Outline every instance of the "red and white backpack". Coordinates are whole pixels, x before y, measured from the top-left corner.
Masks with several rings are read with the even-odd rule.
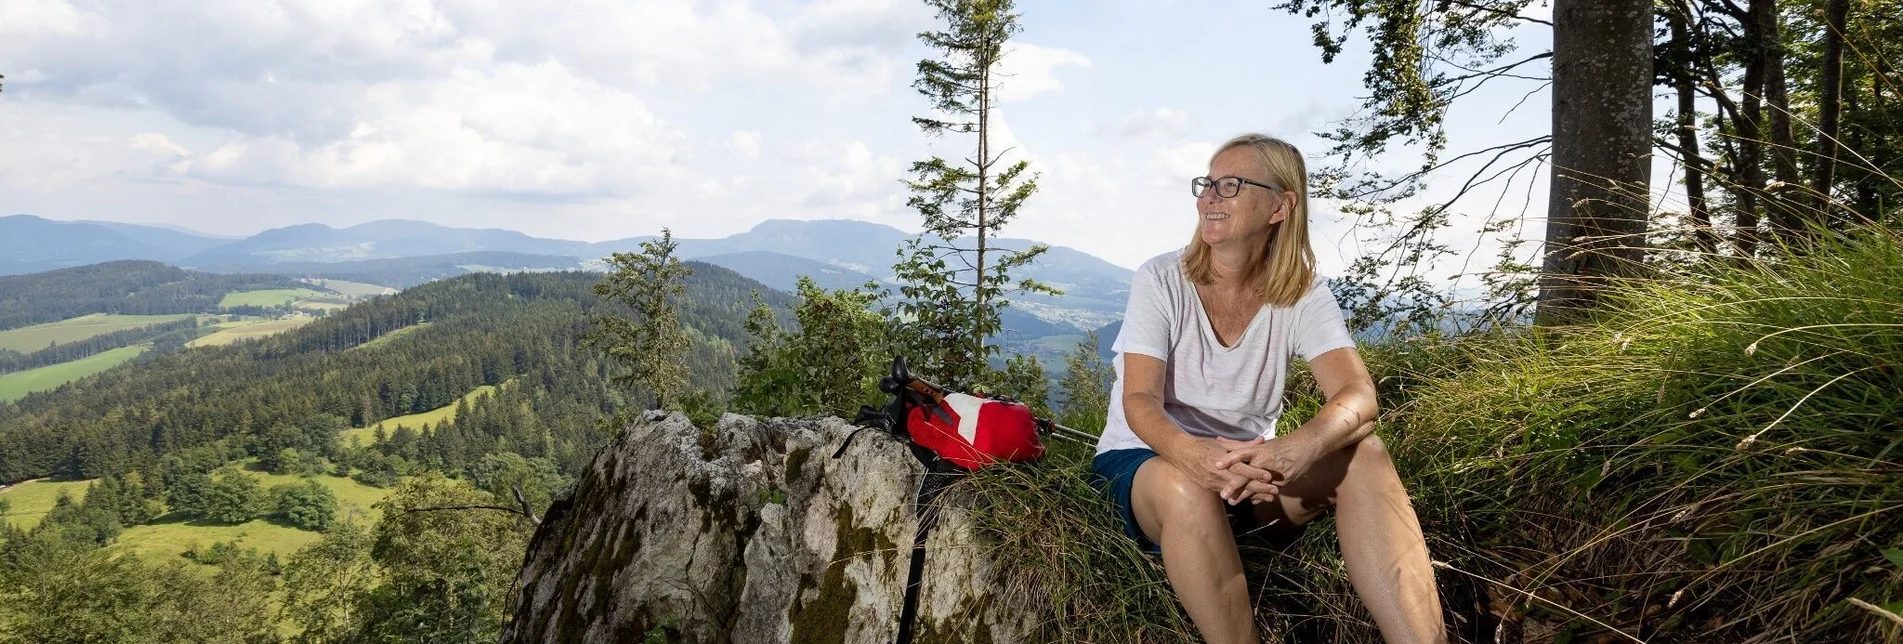
[[[915,456],[932,472],[967,472],[1000,462],[1033,462],[1043,457],[1045,450],[1040,435],[1050,432],[1025,404],[1003,396],[983,396],[952,392],[910,374],[902,356],[894,361],[891,375],[881,380],[881,389],[894,396],[883,409],[862,408],[854,424],[884,430],[911,446]],[[850,444],[850,438],[837,449],[836,457]]]

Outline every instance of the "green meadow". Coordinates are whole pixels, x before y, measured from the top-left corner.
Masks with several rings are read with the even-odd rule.
[[[116,550],[135,553],[148,560],[159,560],[176,557],[195,546],[201,547],[225,541],[235,541],[240,548],[254,547],[262,554],[276,553],[281,560],[320,538],[321,534],[288,526],[269,519],[257,519],[240,524],[228,525],[168,513],[150,523],[127,528],[110,547]],[[389,489],[367,486],[348,478],[324,475],[308,477],[319,482],[336,494],[338,502],[337,519],[341,521],[350,518],[362,525],[374,524],[380,514],[372,506],[390,493]],[[304,477],[250,471],[266,490],[276,485],[300,482]]]
[[[54,505],[59,494],[64,491],[76,502],[82,499],[92,480],[56,481],[48,479],[34,479],[10,486],[0,492],[0,499],[10,503],[10,509],[5,515],[6,522],[22,529],[30,529],[37,524]]]
[[[24,397],[29,393],[54,389],[66,383],[105,371],[132,359],[151,348],[151,344],[140,344],[106,351],[81,359],[8,374],[0,375],[0,402],[10,402]]]
[[[365,445],[373,444],[375,428],[382,427],[387,434],[393,432],[399,427],[406,426],[419,431],[427,424],[433,427],[455,418],[455,405],[452,404],[423,412],[389,418],[369,427],[347,429],[340,433],[339,440],[344,445],[350,445],[353,438]],[[497,387],[492,385],[483,385],[466,394],[461,399],[472,404],[480,397],[493,394]]]
[[[46,348],[50,345],[74,342],[103,334],[189,318],[192,314],[149,315],[91,314],[60,321],[0,331],[0,349],[28,353]]]
[[[420,322],[384,334],[367,342],[352,348],[353,349],[362,349],[381,345],[392,341],[399,337],[418,331],[431,325],[431,322]]]

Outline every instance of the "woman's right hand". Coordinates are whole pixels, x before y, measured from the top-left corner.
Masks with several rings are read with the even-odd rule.
[[[1202,488],[1224,496],[1224,501],[1232,505],[1248,501],[1258,496],[1265,498],[1272,496],[1277,491],[1266,473],[1259,479],[1247,478],[1230,468],[1223,467],[1221,461],[1230,454],[1231,449],[1217,439],[1189,436],[1185,435],[1167,457],[1180,470],[1189,474]],[[1261,438],[1245,443],[1233,443],[1242,446],[1260,444]],[[1225,495],[1228,490],[1236,491]]]

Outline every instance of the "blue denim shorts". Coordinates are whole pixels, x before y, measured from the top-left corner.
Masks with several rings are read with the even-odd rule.
[[[1160,546],[1144,536],[1133,511],[1131,496],[1136,471],[1148,460],[1159,455],[1151,449],[1137,448],[1108,451],[1097,455],[1093,460],[1091,469],[1095,483],[1115,506],[1122,521],[1124,534],[1136,541],[1146,553],[1161,554]],[[1260,528],[1251,504],[1225,505],[1233,534],[1242,535]],[[1281,531],[1268,538],[1273,545],[1285,546],[1293,542],[1304,530],[1297,529],[1293,532]]]

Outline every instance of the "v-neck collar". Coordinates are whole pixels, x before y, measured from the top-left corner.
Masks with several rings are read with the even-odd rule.
[[[1196,308],[1200,331],[1204,334],[1209,343],[1222,352],[1231,352],[1242,345],[1253,329],[1273,313],[1266,305],[1260,305],[1244,329],[1234,339],[1234,345],[1224,345],[1213,327],[1213,321],[1208,314],[1206,308],[1202,302],[1200,291],[1195,283],[1184,276],[1184,281],[1190,286],[1190,294]]]

